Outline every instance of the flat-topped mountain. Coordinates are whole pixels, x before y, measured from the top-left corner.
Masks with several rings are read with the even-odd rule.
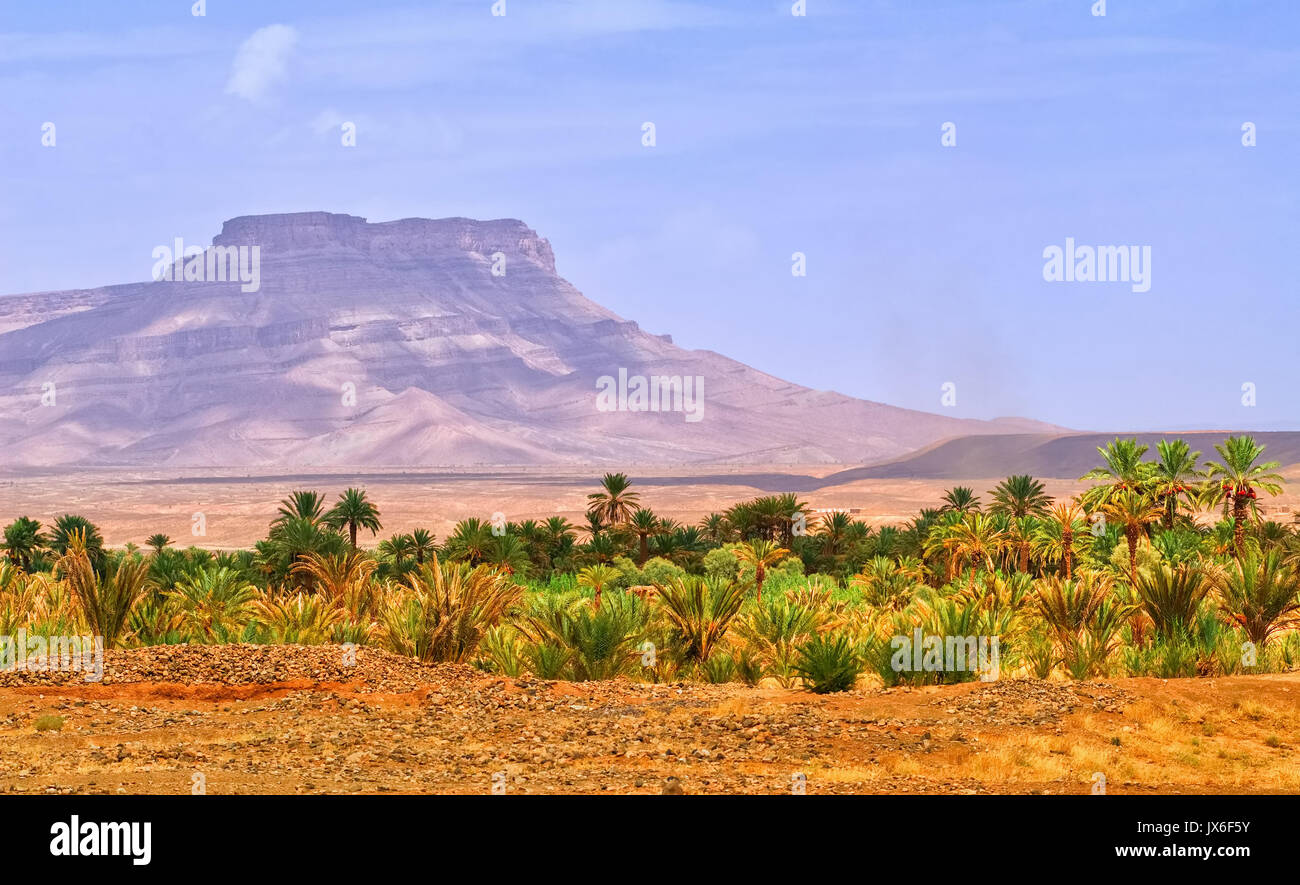
[[[87,465],[304,467],[490,465],[580,462],[599,464],[704,462],[852,463],[898,456],[947,437],[992,433],[1050,432],[1060,429],[1024,419],[966,420],[893,407],[791,384],[709,351],[683,349],[590,301],[557,274],[550,243],[519,220],[413,219],[375,223],[350,215],[309,212],[231,218],[204,254],[172,264],[164,257],[150,282],[0,298],[0,440],[9,466]]]

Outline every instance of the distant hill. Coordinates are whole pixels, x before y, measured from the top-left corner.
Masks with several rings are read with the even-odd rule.
[[[1162,439],[1184,439],[1195,450],[1201,451],[1203,460],[1218,458],[1213,446],[1234,434],[1226,432],[1173,432],[1163,433],[1010,434],[962,437],[941,442],[899,459],[835,473],[819,482],[823,485],[877,478],[962,479],[1000,477],[1024,472],[1042,478],[1077,479],[1101,463],[1097,450],[1117,437],[1135,438],[1152,448],[1147,458],[1154,458],[1154,446]],[[1263,460],[1277,460],[1285,466],[1300,463],[1300,431],[1251,432],[1256,440],[1266,446]]]
[[[350,215],[311,212],[227,220],[211,248],[259,247],[260,289],[244,292],[239,282],[158,281],[0,298],[0,440],[7,466],[104,465],[159,467],[245,466],[274,469],[490,465],[676,463],[859,463],[896,457],[948,437],[1061,430],[1028,419],[969,420],[903,409],[788,383],[713,352],[681,348],[589,300],[557,274],[550,244],[519,220],[413,219],[375,223]],[[634,375],[703,377],[702,420],[688,422],[682,412],[601,411],[596,400],[601,377],[617,377],[621,368]],[[55,402],[43,406],[42,394],[52,382]]]

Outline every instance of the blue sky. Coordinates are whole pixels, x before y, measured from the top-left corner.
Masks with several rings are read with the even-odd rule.
[[[957,384],[957,416],[1025,415],[1081,429],[1300,428],[1296,262],[1300,229],[1300,6],[1290,0],[1108,0],[1105,18],[1091,15],[1092,0],[807,0],[807,16],[792,17],[789,0],[697,3],[684,0],[506,0],[506,16],[491,16],[491,0],[416,3],[321,0],[208,0],[206,17],[191,16],[191,0],[4,4],[0,28],[0,293],[83,287],[148,278],[154,245],[209,242],[226,217],[321,209],[385,220],[413,216],[520,217],[553,242],[560,272],[593,299],[688,347],[713,349],[800,384],[937,412],[942,384]],[[1140,294],[1125,283],[1044,282],[1042,250],[1070,238],[1081,244],[1151,246],[1152,289]],[[339,125],[356,122],[357,147],[341,147]],[[807,277],[790,275],[793,252],[807,254]],[[942,123],[957,124],[957,146],[940,145]],[[41,146],[43,122],[56,123],[56,147]],[[657,146],[641,146],[644,121],[656,123]],[[1245,121],[1256,124],[1257,146],[1240,144]],[[1241,405],[1244,382],[1256,384],[1256,407]]]

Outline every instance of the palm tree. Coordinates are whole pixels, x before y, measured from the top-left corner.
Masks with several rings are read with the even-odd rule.
[[[357,488],[348,488],[341,494],[337,503],[324,517],[326,524],[338,531],[347,526],[351,550],[356,550],[358,528],[369,529],[373,535],[382,527],[379,521],[379,511],[368,498],[365,491]]]
[[[324,497],[316,491],[296,490],[280,502],[277,519],[271,525],[278,525],[293,519],[305,519],[315,523],[321,522],[324,517]]]
[[[167,535],[159,533],[150,536],[146,541],[146,545],[154,550],[155,555],[159,554],[172,543],[172,539]]]
[[[738,546],[734,552],[738,561],[747,564],[753,564],[755,568],[756,601],[761,603],[761,591],[766,575],[767,567],[774,565],[790,552],[787,548],[778,547],[768,540],[755,540]]]
[[[1153,467],[1149,462],[1142,461],[1142,457],[1149,449],[1148,445],[1138,443],[1137,438],[1125,439],[1117,438],[1105,446],[1096,448],[1106,464],[1088,472],[1080,480],[1102,480],[1104,484],[1091,488],[1083,494],[1082,502],[1088,509],[1099,509],[1113,496],[1125,490],[1146,491]]]
[[[67,539],[66,551],[57,563],[57,570],[62,574],[82,616],[97,636],[102,637],[106,647],[113,647],[125,631],[132,611],[138,602],[151,588],[148,563],[142,557],[126,555],[105,564],[100,575],[88,554],[84,532],[74,528]]]
[[[943,498],[944,503],[940,510],[942,512],[956,512],[961,513],[976,512],[980,511],[980,500],[971,487],[957,486],[946,492]]]
[[[714,512],[709,514],[701,520],[699,527],[704,537],[710,544],[719,545],[727,541],[731,535],[731,529],[724,514]]]
[[[1030,556],[1034,540],[1037,534],[1038,520],[1033,516],[1010,517],[1006,530],[1008,548],[1016,553],[1016,569],[1021,572],[1028,573],[1030,568]]]
[[[1111,494],[1102,509],[1123,531],[1129,548],[1130,572],[1130,579],[1135,586],[1138,579],[1137,566],[1137,552],[1139,538],[1145,534],[1148,526],[1161,517],[1162,508],[1147,495],[1131,488],[1125,488]]]
[[[944,512],[942,518],[928,529],[923,543],[922,550],[924,556],[931,559],[936,559],[941,555],[945,562],[944,582],[948,583],[954,580],[960,561],[956,551],[956,536],[953,529],[962,522],[962,515],[958,510]],[[887,546],[878,544],[878,551],[887,552]]]
[[[42,526],[39,521],[23,516],[4,528],[4,550],[9,559],[25,571],[30,571],[33,558],[48,541],[41,531]]]
[[[1283,478],[1274,472],[1280,465],[1277,461],[1255,464],[1265,447],[1256,443],[1251,436],[1234,436],[1215,446],[1223,462],[1207,462],[1205,474],[1208,480],[1222,476],[1221,485],[1217,488],[1211,483],[1204,494],[1208,498],[1221,496],[1231,508],[1234,536],[1234,551],[1239,560],[1243,554],[1245,521],[1248,509],[1256,513],[1257,487],[1273,495],[1281,494]]]
[[[950,528],[952,540],[951,546],[955,555],[970,562],[970,577],[968,589],[973,592],[978,565],[981,560],[991,572],[993,565],[993,558],[1002,548],[1004,541],[1004,534],[997,529],[995,521],[988,515],[976,512],[967,514],[963,520]]]
[[[1073,547],[1075,536],[1086,530],[1086,526],[1082,519],[1083,512],[1076,502],[1058,502],[1050,512],[1048,519],[1040,523],[1035,540],[1036,553],[1042,561],[1064,563],[1066,581],[1073,579],[1074,563]]]
[[[241,631],[251,616],[253,601],[256,597],[256,588],[236,571],[223,567],[215,569],[203,569],[189,574],[180,580],[168,595],[180,603],[184,625],[191,637],[205,643],[222,643],[238,639]]]
[[[1211,581],[1217,591],[1227,620],[1244,630],[1249,640],[1262,648],[1274,633],[1295,625],[1300,614],[1300,572],[1286,564],[1280,551],[1271,551],[1263,555],[1248,553],[1243,559],[1231,562],[1226,568],[1218,569],[1211,574]]]
[[[588,513],[596,516],[603,525],[614,526],[626,523],[639,505],[639,494],[629,490],[631,483],[625,473],[606,473],[601,480],[602,491],[592,493],[588,495],[589,506]]]
[[[635,511],[627,521],[628,528],[637,536],[639,544],[639,552],[638,565],[643,567],[649,555],[649,538],[665,533],[662,521],[650,509],[642,507]]]
[[[804,534],[809,533],[813,528],[814,518],[806,503],[799,501],[796,493],[784,493],[775,497],[774,502],[778,514],[776,524],[782,544],[788,548],[791,544],[794,536],[793,531],[795,524],[802,522],[804,526]]]
[[[527,575],[531,562],[526,546],[517,533],[507,533],[503,535],[493,537],[483,558],[485,564],[494,567],[503,574],[523,577]]]
[[[376,552],[382,556],[390,558],[399,569],[406,558],[413,555],[415,550],[413,538],[408,534],[397,534],[380,544]]]
[[[468,561],[474,567],[483,562],[494,541],[490,525],[476,517],[470,517],[457,523],[453,531],[444,544],[444,552],[448,559]]]
[[[1144,570],[1135,580],[1134,587],[1145,611],[1158,633],[1167,638],[1173,638],[1194,625],[1200,604],[1213,586],[1204,569],[1190,564],[1171,567],[1162,563],[1150,570]]]
[[[1045,493],[1043,484],[1029,475],[1013,475],[1002,481],[991,493],[993,501],[988,511],[995,514],[1005,513],[1017,519],[1029,516],[1039,516],[1045,514],[1053,499]]]
[[[835,557],[842,551],[854,519],[847,513],[842,511],[834,511],[826,516],[822,521],[816,536],[821,544],[822,554],[831,557]]]
[[[387,601],[383,617],[383,636],[392,651],[425,661],[463,663],[473,656],[486,633],[501,622],[518,603],[524,588],[496,570],[472,568],[463,563],[440,562],[436,554],[429,562],[404,577],[404,590]]]
[[[98,570],[104,563],[103,539],[97,527],[84,517],[73,514],[66,514],[57,518],[49,542],[49,548],[55,553],[61,556],[66,554],[74,537],[79,537],[91,564]]]
[[[594,593],[594,607],[596,611],[600,609],[603,590],[621,577],[622,573],[613,567],[605,564],[597,564],[581,569],[577,577],[578,586],[592,589]]]
[[[434,554],[436,547],[435,534],[423,528],[417,528],[408,535],[412,550],[418,565],[423,565],[427,558]]]
[[[733,580],[689,576],[673,578],[665,584],[656,584],[659,605],[672,631],[673,644],[683,660],[698,665],[706,663],[724,637],[732,621],[741,610],[744,600],[743,587]]]
[[[1187,442],[1180,439],[1170,441],[1162,439],[1157,445],[1157,456],[1152,477],[1156,499],[1163,504],[1163,525],[1165,529],[1173,529],[1181,500],[1185,501],[1190,508],[1194,508],[1198,490],[1193,484],[1202,477],[1196,467],[1201,451],[1192,452]]]
[[[293,517],[285,520],[274,529],[270,539],[273,543],[281,574],[299,575],[300,585],[310,590],[313,586],[310,574],[294,572],[294,567],[309,554],[318,553],[324,554],[340,552],[343,542],[340,536],[330,531],[323,530],[319,523],[308,517]]]

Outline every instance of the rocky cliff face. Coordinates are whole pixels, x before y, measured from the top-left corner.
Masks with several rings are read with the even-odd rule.
[[[792,385],[710,352],[684,350],[593,303],[556,274],[550,243],[518,220],[410,219],[372,224],[356,216],[313,212],[236,218],[226,222],[213,247],[258,246],[261,288],[245,293],[238,281],[154,281],[94,290],[0,298],[0,439],[9,465],[97,464],[272,467],[491,465],[578,462],[602,464],[742,461],[756,463],[856,462],[900,454],[949,436],[1034,428],[1034,422],[977,422],[904,410]],[[636,377],[704,378],[701,419],[688,421],[684,411],[640,411],[635,390],[600,404],[601,379],[616,381],[622,368],[634,386]],[[663,401],[671,410],[675,389]]]

